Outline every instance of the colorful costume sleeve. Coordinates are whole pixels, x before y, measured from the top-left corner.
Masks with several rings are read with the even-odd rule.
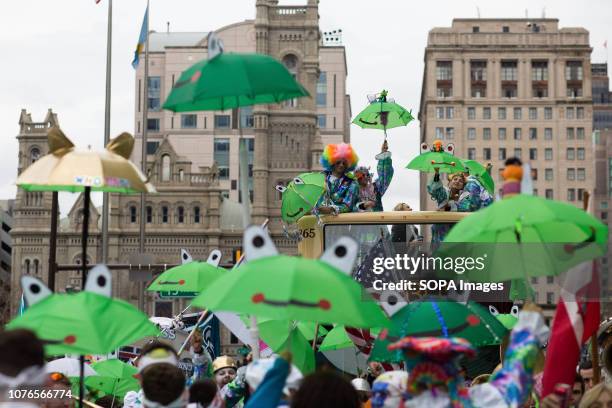
[[[539,313],[522,311],[519,316],[519,320],[511,333],[510,342],[505,354],[502,368],[493,374],[488,384],[484,384],[483,390],[495,388],[504,399],[508,407],[520,407],[527,400],[533,385],[533,372],[540,344],[544,343],[548,334],[548,329],[545,325],[542,317]]]
[[[262,382],[248,401],[244,408],[276,408],[279,404],[283,395],[283,388],[285,387],[285,383],[290,371],[290,366],[288,362],[282,358],[276,358],[273,366],[265,375]]]
[[[391,152],[384,152],[377,155],[376,158],[378,160],[377,169],[378,178],[374,183],[379,194],[383,196],[390,184],[394,174],[394,169],[392,163]]]
[[[473,212],[487,206],[492,203],[492,198],[477,179],[474,177],[469,177],[463,191],[456,205],[458,212]]]
[[[359,197],[359,190],[358,183],[346,175],[332,182],[329,181],[330,174],[326,172],[326,180],[327,190],[325,194],[320,198],[312,212],[315,216],[319,214],[318,208],[322,206],[330,206],[334,208],[337,213],[344,213],[353,211],[356,207]]]
[[[242,366],[237,371],[236,378],[232,381],[223,387],[220,392],[222,396],[225,401],[225,408],[231,408],[235,406],[243,399],[246,394],[247,386],[245,378],[246,370],[246,366]]]
[[[439,178],[439,175],[435,175],[433,179],[429,182],[427,186],[427,190],[434,201],[439,205],[443,203],[448,200],[448,193]]]

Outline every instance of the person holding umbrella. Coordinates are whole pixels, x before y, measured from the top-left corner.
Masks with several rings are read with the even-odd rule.
[[[357,210],[362,212],[373,211],[383,211],[382,198],[391,182],[394,172],[391,156],[391,152],[388,151],[388,145],[386,139],[382,145],[381,152],[375,157],[378,162],[377,169],[378,177],[376,181],[372,182],[372,175],[367,167],[361,166],[357,168],[354,172],[355,177],[359,185],[359,201],[356,206]]]
[[[323,151],[321,158],[321,163],[324,169],[326,188],[326,192],[321,197],[313,210],[313,214],[336,214],[349,212],[353,211],[359,196],[359,187],[353,178],[349,176],[348,172],[353,170],[356,166],[358,161],[358,156],[350,144],[340,143],[342,144],[328,144]]]

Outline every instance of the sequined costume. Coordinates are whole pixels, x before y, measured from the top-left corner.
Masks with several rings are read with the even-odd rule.
[[[389,186],[393,177],[394,173],[391,156],[391,152],[382,152],[375,156],[378,161],[377,168],[377,179],[373,182],[369,183],[368,187],[364,188],[359,185],[359,197],[356,209],[359,211],[383,211],[382,198]],[[377,204],[371,209],[367,210],[361,206],[365,201],[373,201]],[[369,176],[369,171],[364,167],[362,171],[367,172]],[[361,167],[355,171],[356,176]]]

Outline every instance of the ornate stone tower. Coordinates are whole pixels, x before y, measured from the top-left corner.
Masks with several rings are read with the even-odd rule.
[[[51,222],[51,193],[44,192],[27,192],[18,188],[14,208],[14,224],[11,234],[13,240],[12,257],[11,295],[12,305],[18,304],[18,299],[21,293],[19,279],[22,274],[31,274],[48,282],[48,260],[49,234]],[[56,114],[49,109],[45,118],[42,122],[34,122],[30,114],[23,108],[19,119],[20,131],[17,137],[19,143],[18,160],[18,175],[31,164],[48,153],[47,132],[52,126],[59,126]]]
[[[316,140],[317,116],[314,98],[319,72],[319,20],[317,0],[308,0],[305,6],[279,6],[277,0],[257,0],[255,25],[256,39],[256,52],[268,54],[282,61],[287,68],[308,91],[311,96],[288,101],[278,105],[259,106],[254,110],[255,120],[255,142],[253,223],[261,223],[266,218],[275,221],[280,217],[280,209],[274,203],[275,192],[274,186],[290,179],[295,175],[319,167],[314,159],[318,155],[311,150],[313,145],[320,149],[320,138]],[[279,222],[270,222],[271,228],[278,228]]]

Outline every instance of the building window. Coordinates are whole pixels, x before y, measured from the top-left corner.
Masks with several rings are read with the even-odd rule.
[[[529,151],[529,159],[532,160],[537,160],[537,148],[530,148]]]
[[[453,119],[454,117],[454,107],[447,107],[446,110],[446,118],[449,119]]]
[[[33,147],[30,151],[30,164],[31,164],[37,161],[40,157],[40,151],[37,147]]]
[[[28,276],[30,273],[30,261],[31,260],[27,259],[25,261],[25,272]]]
[[[326,115],[317,115],[318,123],[318,127],[322,129],[326,128]]]
[[[552,120],[553,116],[553,111],[552,107],[545,107],[544,110],[544,119],[547,120]]]
[[[574,128],[567,128],[566,130],[567,140],[574,140]]]
[[[506,140],[506,128],[499,128],[498,131],[498,139],[501,140]]]
[[[130,223],[136,223],[137,221],[137,210],[135,206],[130,206],[129,210],[130,214]]]
[[[536,168],[532,168],[531,171],[531,176],[532,180],[537,181],[538,179],[538,169]]]
[[[161,77],[157,76],[149,76],[148,79],[148,109],[152,111],[160,111],[160,97],[161,81]]]
[[[576,110],[576,115],[577,119],[584,119],[585,115],[585,111],[584,107],[577,107]]]
[[[327,104],[327,74],[325,71],[321,71],[317,82],[316,91],[316,100],[317,106],[321,107],[325,107]]]
[[[480,31],[479,32],[479,27],[477,26],[473,26],[472,28],[472,32],[475,33],[479,33]]]
[[[229,163],[230,145],[230,138],[215,138],[214,143],[214,160],[217,166],[219,173],[219,180],[228,180],[230,175]]]
[[[160,131],[160,119],[156,118],[148,118],[147,121],[147,131],[158,132]]]
[[[240,119],[240,126],[243,128],[253,128],[254,126],[253,107],[251,106],[244,106],[246,107],[241,107],[239,111]]]
[[[436,119],[444,119],[444,107],[437,107],[436,110]]]
[[[514,128],[514,140],[521,140],[522,134],[522,129],[520,128]]]
[[[553,189],[546,189],[545,192],[545,198],[548,199],[554,199],[554,194]]]
[[[552,276],[547,276],[546,279],[546,283],[549,284],[553,284],[554,282],[554,277]]]
[[[552,140],[553,135],[552,132],[552,128],[545,128],[544,131],[544,139],[547,140]]]
[[[483,131],[483,140],[491,140],[491,129],[489,128],[484,128]]]
[[[531,283],[533,284],[537,284],[538,282],[538,277],[531,277]]]
[[[171,160],[169,155],[167,154],[166,154],[161,157],[161,165],[162,169],[161,173],[162,177],[162,181],[170,181],[171,177]]]
[[[491,119],[491,108],[489,107],[484,107],[483,110],[483,119],[487,120],[490,119]]]
[[[566,119],[574,119],[574,108],[572,107],[566,107],[566,111],[565,115]]]
[[[453,140],[454,138],[454,128],[452,127],[447,127],[446,130],[446,139],[449,140]]]
[[[476,149],[474,148],[468,148],[468,159],[471,160],[475,160],[476,158]]]
[[[165,317],[172,318],[173,316],[173,311],[172,302],[170,301],[155,301],[154,312],[154,316],[161,317]]]
[[[498,151],[498,159],[501,160],[505,160],[506,158],[506,148],[499,148]]]
[[[576,199],[576,194],[575,189],[568,189],[567,192],[567,200],[570,201],[575,201]]]
[[[553,160],[553,149],[551,148],[545,148],[545,160],[549,160],[547,161]]]
[[[554,177],[554,173],[552,168],[546,168],[545,171],[545,180],[548,181],[552,181]]]
[[[577,168],[577,174],[576,172],[577,178],[577,180],[582,181],[584,181],[586,178],[585,168]]]
[[[520,159],[522,156],[522,149],[520,148],[514,148],[514,157],[515,157]]]
[[[509,26],[503,26],[502,28],[502,32],[505,33],[509,33],[510,31],[510,30]]]
[[[566,159],[569,160],[575,160],[575,149],[573,148],[567,148],[566,153]]]
[[[184,207],[180,206],[177,209],[177,219],[178,223],[184,223]]]
[[[474,128],[468,128],[468,132],[467,137],[468,140],[475,140],[476,138],[476,129]]]
[[[436,127],[435,129],[436,135],[436,139],[443,139],[444,137],[444,128],[440,127]]]
[[[576,176],[575,175],[575,169],[573,168],[568,168],[567,171],[567,180],[570,181],[574,181]]]
[[[487,61],[471,61],[470,64],[471,90],[471,96],[474,98],[482,98],[486,97],[487,75]]]
[[[583,148],[577,148],[576,151],[577,155],[577,160],[585,160],[585,149]]]
[[[468,120],[475,120],[476,118],[476,111],[475,107],[468,107]]]
[[[483,160],[491,160],[491,148],[483,148]]]
[[[537,120],[537,108],[533,107],[530,107],[529,110],[529,119],[532,120]]]
[[[215,115],[214,118],[214,127],[218,129],[229,129],[231,125],[231,119],[230,115]]]
[[[501,61],[501,81],[518,81],[518,74],[517,63],[516,59],[511,61]]]
[[[532,81],[548,81],[548,61],[532,61]]]
[[[284,56],[282,62],[295,80],[298,76],[298,59],[294,54],[289,54]],[[297,97],[289,100],[284,101],[283,105],[286,107],[297,107],[298,102],[297,101]]]
[[[576,138],[579,140],[584,140],[585,136],[585,132],[584,128],[576,128]]]
[[[151,206],[147,206],[146,209],[146,223],[152,223],[152,219],[153,217],[152,212],[152,208]]]
[[[582,201],[584,197],[584,189],[582,188],[578,188],[577,191],[577,199],[580,201]]]
[[[169,210],[167,206],[162,206],[162,223],[168,223],[169,214]]]
[[[505,120],[506,118],[506,109],[505,107],[502,107],[498,108],[498,119],[501,120]]]
[[[452,97],[452,61],[436,61],[436,69],[437,91],[436,93],[437,97]]]
[[[160,142],[154,141],[147,141],[147,145],[146,152],[148,155],[152,155],[155,154],[159,146]]]
[[[519,107],[515,107],[513,110],[513,116],[514,120],[521,120],[522,118],[522,109]]]
[[[194,223],[200,223],[200,207],[194,207]]]
[[[181,128],[186,129],[193,129],[197,128],[197,115],[195,114],[182,114],[181,117]]]
[[[565,79],[568,81],[583,81],[583,72],[582,61],[567,61],[566,65],[565,74]]]
[[[537,140],[537,128],[530,128],[529,131],[529,139],[532,140]]]

